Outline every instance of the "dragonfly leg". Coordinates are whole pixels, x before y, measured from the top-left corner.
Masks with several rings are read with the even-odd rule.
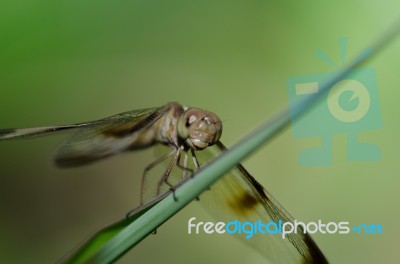
[[[196,155],[194,150],[192,148],[191,151],[193,163],[197,171],[200,167],[200,164],[199,163]],[[196,200],[200,200],[197,196],[196,199]],[[210,190],[211,188],[209,187],[206,189]]]
[[[189,172],[191,176],[192,174],[193,176],[194,170],[190,168],[188,168],[188,152],[186,151],[184,151],[184,162],[183,166],[181,165],[180,164],[180,158],[179,156],[176,165],[179,168],[183,171],[182,179],[185,179],[187,176],[187,172]]]
[[[175,195],[175,189],[173,185],[169,182],[168,183],[168,179],[173,168],[178,162],[180,159],[181,152],[183,148],[179,148],[175,151],[174,149],[174,152],[175,154],[164,173],[162,178],[159,182],[157,188],[157,195],[160,194],[162,184],[167,184],[170,188],[170,190],[173,194],[174,200],[177,201],[177,199]]]
[[[144,169],[141,182],[141,190],[140,205],[143,205],[144,195],[144,187],[146,176],[148,172],[159,164],[167,159],[171,156],[177,151],[175,150],[172,151],[162,156],[156,160],[151,163]],[[157,194],[159,194],[158,192]]]
[[[200,167],[200,165],[193,149],[191,149],[192,159],[194,165],[197,171]],[[195,201],[200,201],[200,198],[198,197],[194,198],[197,200]],[[193,174],[192,175],[193,177]]]
[[[183,170],[182,179],[186,179],[187,177],[187,172],[189,172],[191,177],[193,176],[194,170],[188,167],[188,152],[186,151],[184,151],[184,160],[183,167],[180,163],[180,156],[178,157],[176,165],[179,168]],[[198,163],[196,163],[195,166],[196,170],[200,167]],[[200,200],[199,197],[194,198],[198,201]],[[192,158],[194,154],[194,153],[192,150]],[[194,157],[196,160],[197,162],[197,159],[198,158]],[[176,199],[176,198],[177,197],[173,198]]]
[[[181,153],[177,154],[175,165],[184,172],[182,174],[182,179],[188,178],[187,177],[187,172],[189,172],[191,176],[193,174],[194,170],[190,168],[188,168],[188,152],[186,151],[184,151],[184,156],[183,167],[180,163],[181,155]],[[168,177],[164,177],[166,178],[160,183],[165,183],[170,186],[170,190],[172,191],[174,196],[174,200],[177,201],[177,197],[175,195],[175,189],[173,185],[168,182],[168,178],[170,171],[166,174],[164,175]],[[171,164],[171,171],[173,167],[174,166],[172,161]]]
[[[186,174],[189,169],[188,169],[187,165],[188,155],[187,151],[185,151],[184,154],[183,172],[182,179],[185,179],[186,178]],[[178,160],[178,166],[180,166],[180,162]],[[191,171],[190,171],[191,173],[193,172]]]
[[[197,171],[200,167],[200,165],[198,161],[197,157],[193,149],[191,149],[191,151],[193,163]]]

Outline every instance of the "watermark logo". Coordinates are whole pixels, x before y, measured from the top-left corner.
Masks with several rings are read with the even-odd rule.
[[[309,148],[302,151],[299,156],[299,163],[306,166],[328,166],[332,165],[332,136],[339,134],[345,134],[347,137],[347,160],[379,160],[381,155],[379,148],[375,144],[358,141],[357,136],[358,132],[366,131],[381,128],[382,124],[378,98],[377,83],[375,70],[371,68],[359,68],[343,80],[334,85],[328,93],[322,98],[322,102],[309,111],[307,115],[292,124],[292,132],[294,137],[298,139],[316,137],[321,138],[321,145],[316,148]],[[320,73],[288,78],[287,86],[289,101],[289,105],[293,106],[298,100],[319,92],[321,84],[335,73],[334,72],[328,73]],[[340,48],[342,60],[342,65],[345,61],[346,53],[346,38],[340,38]],[[323,52],[318,51],[316,56],[334,67],[336,65]]]
[[[383,226],[379,224],[368,224],[353,225],[352,228],[348,221],[336,222],[330,222],[326,223],[321,220],[306,223],[295,220],[292,222],[286,222],[279,220],[276,222],[270,221],[265,223],[260,220],[253,222],[234,220],[226,223],[224,222],[207,222],[197,221],[196,217],[193,217],[188,220],[188,234],[198,234],[202,233],[207,234],[237,234],[245,236],[246,239],[250,239],[256,235],[279,235],[283,239],[285,239],[291,235],[300,233],[307,234],[313,234],[317,233],[326,234],[348,234],[352,232],[356,234],[363,234],[376,235],[383,234]]]

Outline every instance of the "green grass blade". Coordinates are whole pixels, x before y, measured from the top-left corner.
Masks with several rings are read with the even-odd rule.
[[[82,246],[77,246],[80,248],[70,256],[67,256],[58,262],[65,263],[88,263],[93,256],[95,252],[102,248],[109,241],[120,232],[130,224],[150,209],[153,207],[151,206],[131,216],[129,219],[127,218],[122,219],[108,226],[103,228],[95,234],[85,242],[84,242]]]
[[[115,224],[115,228],[101,231],[89,241],[93,246],[84,246],[67,262],[74,263],[109,263],[114,261],[156,229],[190,202],[201,194],[205,190],[222,176],[264,144],[272,139],[283,129],[288,126],[293,119],[297,119],[303,115],[316,104],[323,95],[328,92],[333,85],[348,75],[356,68],[368,60],[381,51],[384,46],[390,42],[398,35],[400,27],[396,24],[395,27],[359,56],[350,64],[338,72],[331,78],[326,80],[321,86],[320,92],[300,101],[293,107],[291,116],[289,109],[285,109],[253,131],[237,143],[228,151],[221,155],[197,172],[194,177],[187,180],[176,189],[175,194],[178,200],[174,200],[173,195],[169,195],[146,211],[140,215],[135,215],[134,219],[124,220]],[[102,233],[110,230],[114,231],[105,236],[107,241],[96,244],[97,239],[103,238]],[[76,256],[85,256],[83,259]]]

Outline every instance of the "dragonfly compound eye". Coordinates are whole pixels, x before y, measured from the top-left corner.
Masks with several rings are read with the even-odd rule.
[[[211,112],[208,112],[198,108],[190,108],[184,112],[179,121],[178,126],[178,134],[180,138],[185,140],[188,145],[193,149],[201,150],[216,143],[220,139],[222,132],[222,125],[221,121],[217,115]]]

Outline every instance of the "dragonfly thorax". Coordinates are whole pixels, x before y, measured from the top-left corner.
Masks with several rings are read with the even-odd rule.
[[[201,150],[215,144],[220,138],[222,133],[222,124],[220,118],[216,114],[197,108],[189,108],[179,118],[177,130],[179,138],[183,140],[191,148],[197,150]]]

